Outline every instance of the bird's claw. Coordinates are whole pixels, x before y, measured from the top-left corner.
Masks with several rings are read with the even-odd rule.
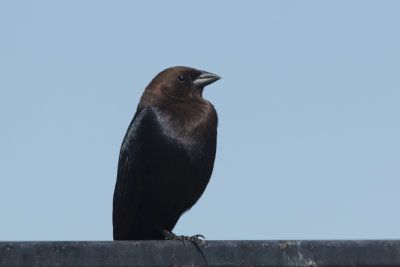
[[[181,236],[176,235],[170,231],[166,230],[164,230],[164,236],[166,240],[171,240],[186,241],[190,241],[196,243],[197,245],[201,245],[205,243],[205,238],[203,235],[199,234],[193,236],[189,236],[179,235]]]
[[[205,238],[204,236],[200,234],[196,234],[196,235],[189,237],[189,240],[196,243],[196,244],[201,245],[199,244],[204,244],[205,242]]]

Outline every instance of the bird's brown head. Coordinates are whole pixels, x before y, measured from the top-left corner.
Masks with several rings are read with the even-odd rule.
[[[202,94],[204,87],[220,79],[218,75],[188,67],[177,66],[166,69],[159,73],[150,83],[147,87],[142,97],[141,102],[146,102],[149,104],[155,104],[161,101],[169,100],[185,102],[202,99]]]

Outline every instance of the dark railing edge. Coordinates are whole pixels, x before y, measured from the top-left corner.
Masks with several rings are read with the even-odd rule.
[[[115,266],[236,266],[355,266],[400,266],[400,240],[276,240],[272,241],[264,240],[247,240],[239,241],[233,240],[231,241],[208,241],[198,246],[190,242],[172,241],[58,241],[50,242],[46,241],[12,242],[0,242],[0,266]]]

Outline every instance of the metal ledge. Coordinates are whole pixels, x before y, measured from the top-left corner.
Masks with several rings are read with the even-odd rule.
[[[400,240],[377,241],[207,241],[204,245],[196,246],[190,242],[170,241],[121,241],[115,242],[111,241],[103,242],[0,242],[0,265],[9,267],[18,266],[105,266],[109,267],[116,266],[221,266],[347,266],[400,266]]]

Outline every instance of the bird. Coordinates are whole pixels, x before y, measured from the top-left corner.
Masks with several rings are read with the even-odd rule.
[[[222,78],[215,74],[189,67],[175,66],[164,70],[154,77],[145,89],[141,97],[134,116],[127,130],[121,146],[118,163],[117,176],[113,199],[113,240],[148,240],[183,239],[196,240],[203,235],[196,235],[191,237],[175,235],[172,231],[181,215],[192,207],[198,200],[205,190],[212,174],[216,154],[218,117],[214,106],[207,100],[203,98],[203,88]]]

